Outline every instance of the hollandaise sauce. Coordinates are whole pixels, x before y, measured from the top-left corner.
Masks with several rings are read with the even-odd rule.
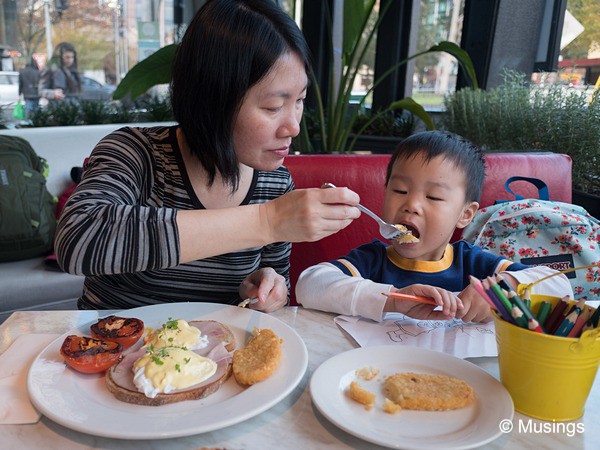
[[[202,334],[198,328],[189,325],[187,321],[181,319],[175,320],[170,319],[160,328],[155,330],[146,337],[145,342],[145,346],[153,346],[154,348],[171,347],[184,347],[190,350],[205,348],[208,344],[208,337]]]
[[[202,382],[211,377],[217,371],[217,365],[213,360],[199,355],[185,348],[177,347],[165,347],[157,348],[149,346],[146,354],[135,361],[133,365],[134,377],[134,383],[139,391],[144,393],[147,397],[154,398],[159,393],[169,393],[175,390],[184,389]]]

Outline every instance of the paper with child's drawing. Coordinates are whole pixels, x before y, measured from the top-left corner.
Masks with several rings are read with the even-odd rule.
[[[388,313],[380,324],[371,320],[350,316],[338,316],[333,320],[354,338],[361,347],[380,345],[405,345],[421,347],[453,355],[460,358],[494,356],[498,356],[493,322],[485,323],[466,323],[458,319],[448,320],[417,320],[400,313]]]

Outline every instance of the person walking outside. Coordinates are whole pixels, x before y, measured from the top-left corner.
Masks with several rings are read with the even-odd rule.
[[[70,43],[66,42],[62,42],[57,45],[49,62],[42,72],[40,77],[39,88],[40,95],[51,102],[64,101],[79,102],[82,89],[82,81],[78,72],[77,61],[77,53],[74,46]]]
[[[35,111],[39,109],[39,104],[40,96],[38,88],[40,77],[40,72],[36,61],[31,56],[28,57],[26,66],[19,71],[19,91],[18,89],[19,96],[22,96],[25,101],[25,117],[29,118]]]

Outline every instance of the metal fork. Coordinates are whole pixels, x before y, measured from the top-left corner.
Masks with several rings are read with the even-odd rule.
[[[379,231],[381,236],[389,240],[395,239],[399,236],[408,233],[403,233],[398,230],[395,226],[384,221],[378,216],[367,208],[360,204],[355,206],[360,210],[368,215],[376,221],[379,225]],[[324,183],[320,188],[334,188],[337,187],[330,183]]]

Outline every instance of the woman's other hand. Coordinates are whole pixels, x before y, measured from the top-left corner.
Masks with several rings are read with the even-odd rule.
[[[349,225],[352,221],[360,216],[360,212],[356,207],[360,200],[359,195],[347,188],[334,188],[328,189],[312,188],[295,190],[262,205],[263,209],[261,215],[265,214],[269,229],[274,237],[273,241],[301,242],[306,241],[311,242],[316,241],[335,233]]]
[[[287,286],[284,277],[271,268],[262,268],[247,276],[240,285],[239,292],[240,298],[258,298],[258,302],[253,305],[247,307],[269,313],[281,308],[287,304],[288,294]]]

